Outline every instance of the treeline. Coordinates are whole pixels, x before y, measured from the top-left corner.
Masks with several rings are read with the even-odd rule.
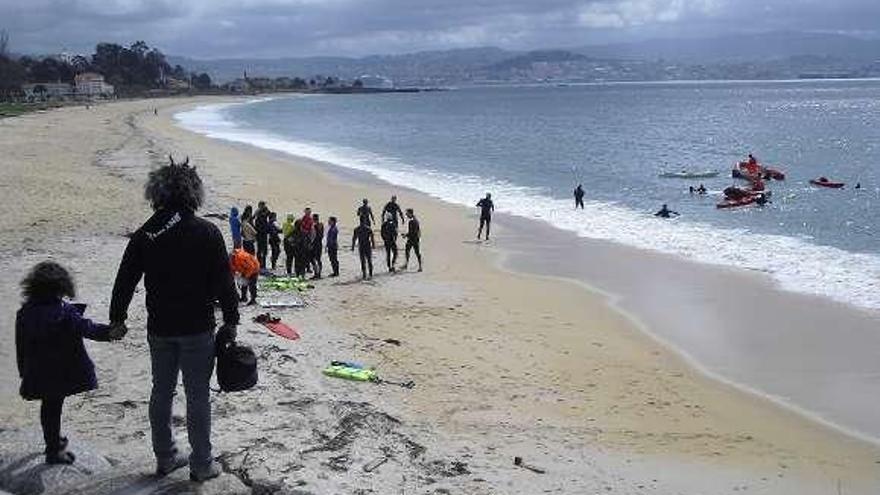
[[[87,72],[94,72],[103,75],[107,83],[112,84],[120,95],[137,95],[155,89],[179,89],[186,85],[198,90],[205,90],[213,87],[210,75],[191,73],[179,65],[171,66],[162,52],[149,46],[144,41],[138,41],[126,47],[112,43],[99,43],[91,56],[58,57],[54,56],[40,57],[23,56],[17,57],[9,52],[9,36],[0,30],[0,97],[16,96],[23,84],[51,82],[73,83],[76,75]]]

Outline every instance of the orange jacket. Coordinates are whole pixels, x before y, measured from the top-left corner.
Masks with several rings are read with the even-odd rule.
[[[235,248],[230,258],[230,266],[233,273],[238,274],[246,278],[251,278],[257,275],[260,270],[259,260],[253,255],[240,248]]]

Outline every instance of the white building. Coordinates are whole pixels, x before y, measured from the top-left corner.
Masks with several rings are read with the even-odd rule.
[[[392,80],[386,77],[375,75],[362,75],[356,79],[361,82],[363,88],[378,89],[394,89],[394,84]]]
[[[84,73],[76,76],[75,79],[76,92],[78,96],[95,97],[111,97],[115,94],[115,89],[113,85],[106,83],[102,75],[95,73]]]

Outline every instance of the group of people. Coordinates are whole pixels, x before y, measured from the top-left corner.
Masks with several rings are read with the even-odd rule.
[[[383,208],[381,215],[380,235],[385,249],[386,266],[389,272],[396,273],[399,250],[397,240],[400,235],[406,240],[405,247],[405,259],[403,269],[408,269],[411,253],[415,253],[418,263],[418,271],[422,272],[422,260],[420,244],[421,238],[421,227],[413,209],[409,208],[404,211],[399,205],[396,196],[392,196]],[[368,200],[363,198],[361,206],[357,210],[358,226],[353,230],[351,248],[353,252],[357,247],[363,280],[372,279],[373,273],[372,252],[375,247],[375,236],[371,226],[376,222]],[[406,232],[400,233],[399,229],[402,222],[407,222]]]
[[[255,212],[251,205],[247,205],[240,215],[237,207],[231,208],[229,222],[234,248],[232,258],[233,270],[238,278],[241,289],[241,300],[245,302],[248,289],[251,297],[248,304],[255,304],[257,278],[261,272],[275,271],[282,247],[285,255],[285,271],[288,276],[306,277],[311,272],[311,279],[321,279],[323,274],[323,258],[325,247],[332,271],[330,277],[339,277],[340,269],[338,256],[339,244],[338,239],[339,229],[337,217],[329,217],[326,229],[318,213],[313,213],[311,208],[305,208],[301,218],[289,213],[282,225],[278,225],[277,214],[269,209],[265,201],[260,201]],[[382,211],[381,236],[386,252],[386,266],[391,273],[398,269],[398,237],[403,236],[406,240],[404,269],[408,268],[411,253],[415,253],[421,272],[422,260],[420,245],[421,235],[420,224],[412,209],[403,210],[397,202],[397,197],[393,195]],[[368,200],[364,199],[361,206],[356,210],[357,226],[353,231],[351,249],[358,249],[363,279],[373,278],[372,250],[376,247],[372,228],[375,218]],[[399,224],[407,222],[406,232],[399,234]]]

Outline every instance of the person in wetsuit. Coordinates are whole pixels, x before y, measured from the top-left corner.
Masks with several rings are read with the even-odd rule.
[[[381,228],[381,234],[386,254],[386,265],[389,272],[395,272],[395,268],[397,260],[398,254],[397,238],[398,234],[396,220],[396,216],[388,211],[383,214],[383,222]]]
[[[321,279],[321,277],[323,266],[322,260],[323,248],[324,226],[320,221],[319,214],[316,213],[312,215],[313,221],[313,230],[314,236],[311,242],[311,254],[310,259],[313,275],[312,279]]]
[[[585,193],[581,184],[578,185],[574,190],[575,207],[578,208],[584,209],[584,204],[583,199]]]
[[[663,204],[661,208],[655,215],[656,217],[665,218],[669,218],[673,216],[678,216],[680,213],[673,211],[668,208],[667,204]]]
[[[362,206],[358,208],[356,214],[358,218],[359,225],[364,223],[366,220],[366,224],[369,228],[374,221],[374,218],[371,207],[369,205],[368,201],[365,197],[362,201]]]
[[[696,191],[699,195],[703,195],[707,194],[707,190],[705,186],[702,184],[700,184]]]
[[[372,279],[373,274],[372,251],[375,246],[375,240],[373,232],[365,219],[358,227],[354,229],[353,233],[351,251],[353,252],[356,246],[359,248],[359,256],[363,280]]]
[[[326,245],[328,257],[331,264],[332,272],[331,277],[339,277],[338,245],[338,230],[336,217],[332,216],[328,218],[328,228],[326,236]]]
[[[481,199],[475,206],[481,209],[481,213],[477,239],[480,239],[484,226],[486,231],[485,239],[488,240],[490,233],[491,217],[494,210],[494,204],[491,198],[491,194],[487,193],[485,198]]]
[[[270,212],[265,202],[260,200],[255,216],[254,225],[256,233],[257,258],[262,269],[267,269],[268,243],[270,232],[268,216]]]
[[[270,249],[271,268],[274,272],[277,266],[277,262],[280,255],[281,247],[281,230],[277,223],[277,216],[276,212],[270,212],[268,218],[268,224],[269,234],[268,238]]]
[[[418,220],[415,216],[412,208],[406,210],[406,215],[409,220],[408,225],[408,229],[404,236],[406,238],[404,271],[407,269],[410,257],[410,251],[413,250],[417,258],[419,266],[418,271],[422,272],[422,257],[420,251],[420,225]]]
[[[386,215],[390,214],[392,222],[394,223],[395,229],[399,226],[397,218],[399,217],[401,222],[405,222],[404,214],[401,208],[397,202],[397,195],[391,197],[389,202],[384,206],[382,214],[384,220]]]

